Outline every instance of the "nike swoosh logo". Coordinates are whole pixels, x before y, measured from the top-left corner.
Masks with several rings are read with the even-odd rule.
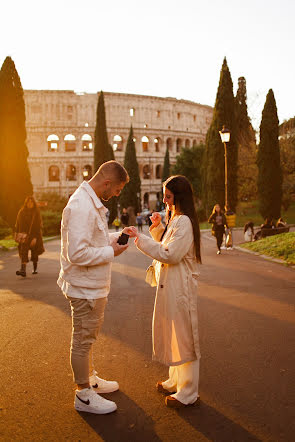
[[[91,387],[95,388],[98,388],[98,384],[96,382],[96,384]]]
[[[83,403],[87,405],[91,404],[90,403],[89,399],[86,401],[82,400],[78,395],[75,396]]]

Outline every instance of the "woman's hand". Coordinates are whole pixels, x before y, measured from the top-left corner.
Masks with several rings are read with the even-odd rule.
[[[154,212],[150,217],[151,223],[152,221],[152,226],[151,226],[152,228],[156,227],[160,224],[161,220],[161,216],[160,213],[156,212]]]
[[[124,233],[130,236],[131,238],[134,237],[138,236],[138,232],[136,227],[132,226],[128,227],[126,227],[121,231]]]

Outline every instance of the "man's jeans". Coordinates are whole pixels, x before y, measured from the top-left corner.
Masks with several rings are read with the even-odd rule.
[[[89,376],[94,372],[92,349],[92,345],[96,340],[104,319],[104,312],[107,302],[107,298],[93,299],[83,299],[66,297],[70,300],[72,315],[72,332],[71,351],[70,355],[74,381],[79,385],[89,383]]]

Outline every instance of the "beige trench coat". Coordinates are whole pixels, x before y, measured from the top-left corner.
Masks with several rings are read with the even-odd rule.
[[[194,252],[194,242],[192,225],[190,219],[185,215],[178,215],[171,221],[162,241],[160,239],[164,229],[162,224],[150,231],[153,239],[141,234],[137,242],[137,248],[147,255],[154,259],[153,263],[156,273],[157,287],[153,318],[153,359],[161,362],[169,366],[177,366],[200,358],[197,307],[197,279],[199,275],[197,268],[197,263]]]

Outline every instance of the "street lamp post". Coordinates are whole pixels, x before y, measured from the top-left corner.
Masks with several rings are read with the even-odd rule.
[[[221,140],[224,145],[225,155],[225,206],[228,207],[228,192],[227,165],[227,144],[230,140],[230,131],[223,126],[222,130],[220,131],[219,132],[221,139]]]

